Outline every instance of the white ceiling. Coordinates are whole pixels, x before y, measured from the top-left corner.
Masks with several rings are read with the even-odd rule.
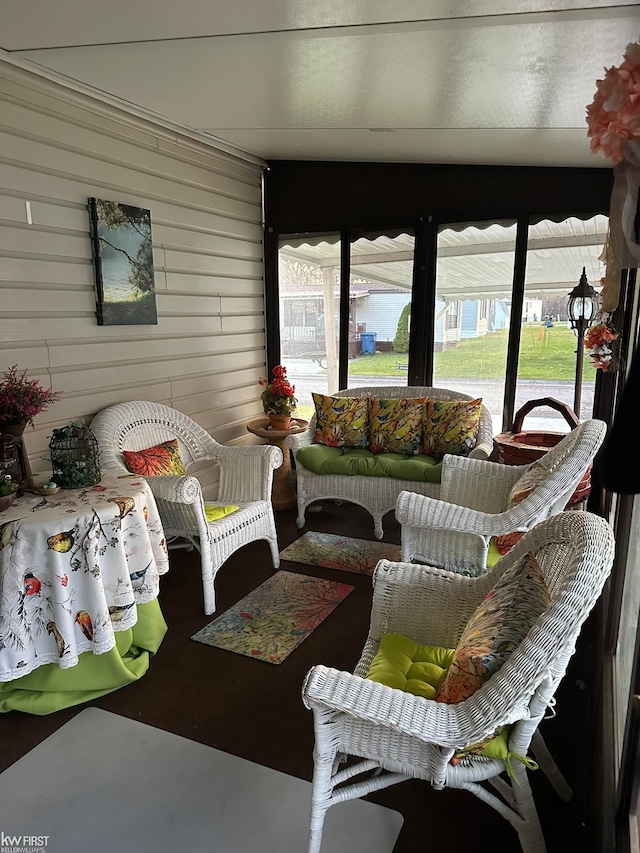
[[[603,167],[609,162],[590,153],[584,114],[605,67],[620,64],[626,45],[640,36],[640,5],[626,0],[361,0],[45,0],[2,0],[0,7],[0,58],[61,77],[75,86],[109,96],[136,109],[217,139],[264,159],[286,159]]]

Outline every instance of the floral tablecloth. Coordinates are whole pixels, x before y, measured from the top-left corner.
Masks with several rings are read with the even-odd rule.
[[[63,669],[75,666],[81,653],[90,651],[99,656],[115,646],[115,632],[131,628],[138,619],[136,605],[155,600],[159,590],[159,576],[168,571],[168,557],[163,529],[152,493],[144,479],[122,477],[105,475],[99,485],[87,489],[63,490],[52,496],[23,496],[0,515],[0,681],[9,681],[23,676],[44,664],[55,662]]]

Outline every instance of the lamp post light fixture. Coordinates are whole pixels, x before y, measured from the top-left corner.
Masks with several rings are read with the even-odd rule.
[[[586,331],[591,325],[597,313],[599,305],[598,295],[588,282],[586,275],[586,270],[584,266],[579,282],[573,290],[568,294],[567,313],[571,326],[577,337],[575,389],[574,394],[574,411],[579,419],[580,417],[584,346],[584,338]]]

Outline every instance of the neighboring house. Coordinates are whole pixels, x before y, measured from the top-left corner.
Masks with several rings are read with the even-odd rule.
[[[484,299],[482,300],[465,300],[462,304],[461,327],[461,338],[473,338],[484,336],[491,328],[490,316],[492,301]]]
[[[376,333],[376,347],[389,352],[392,348],[394,339],[396,335],[399,317],[405,307],[411,300],[411,293],[405,290],[372,290],[367,294],[355,299],[356,321],[359,332]]]
[[[376,337],[376,348],[382,351],[392,351],[400,314],[412,297],[407,290],[374,289],[372,285],[357,285],[352,288],[349,314],[350,318],[349,353],[351,357],[360,354],[359,342],[361,333],[374,333]],[[282,355],[292,357],[325,352],[324,330],[323,296],[316,290],[283,287],[281,297],[281,335]],[[435,330],[435,349],[440,350],[456,346],[462,339],[482,336],[491,331],[507,328],[510,309],[508,300],[449,300],[437,303]],[[530,302],[541,309],[541,301]],[[339,322],[336,315],[336,329]]]
[[[523,302],[522,317],[522,322],[540,322],[543,318],[543,303],[542,299],[529,299],[525,298]]]

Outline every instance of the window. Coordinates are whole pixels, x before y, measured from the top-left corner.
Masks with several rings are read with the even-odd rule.
[[[567,296],[578,282],[584,266],[589,282],[597,289],[605,267],[599,259],[606,238],[608,218],[601,214],[588,219],[569,218],[559,222],[544,219],[529,225],[525,287],[521,325],[516,402],[516,412],[527,400],[550,397],[560,401],[573,410],[576,372],[576,338],[567,321]],[[547,408],[540,408],[527,417],[525,427],[565,432],[569,429],[567,422],[558,412]],[[585,356],[584,363],[580,412],[576,413],[581,420],[592,415],[595,380],[595,371]]]
[[[482,397],[493,418],[495,432],[501,432],[509,325],[511,317],[511,299],[515,251],[516,225],[514,221],[501,223],[483,222],[439,227],[436,266],[436,301],[434,345],[434,385]]]

